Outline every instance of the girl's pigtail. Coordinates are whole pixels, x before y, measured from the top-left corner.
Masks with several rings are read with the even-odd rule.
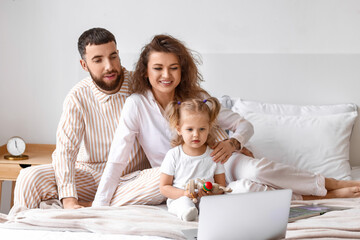
[[[209,108],[210,112],[209,113],[210,121],[211,126],[215,121],[216,120],[220,110],[221,105],[217,99],[218,98],[212,97],[210,97],[206,99],[206,103],[210,103],[208,104],[207,104]]]
[[[221,106],[219,102],[216,98],[212,97],[209,97],[205,103],[208,106],[209,110],[209,119],[210,129],[209,134],[207,140],[207,144],[211,147],[215,144],[216,140],[216,131],[218,128],[216,121],[218,115],[220,111]]]

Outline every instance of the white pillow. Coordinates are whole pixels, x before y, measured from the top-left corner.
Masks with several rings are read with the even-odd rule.
[[[233,110],[243,116],[254,125],[255,133],[247,145],[253,152],[256,158],[266,157],[270,160],[289,164],[308,171],[322,174],[326,177],[332,177],[338,179],[350,179],[351,171],[349,161],[349,154],[350,138],[352,129],[357,116],[356,105],[352,104],[323,105],[319,106],[311,105],[304,106],[296,105],[274,104],[240,100],[239,99],[234,102]]]
[[[244,100],[239,98],[231,100],[233,103],[232,110],[239,113],[244,114],[251,112],[271,114],[288,115],[292,115],[296,116],[301,115],[324,115],[351,112],[357,111],[356,105],[351,103],[343,104],[321,105],[302,105],[280,104],[266,103],[260,102]]]

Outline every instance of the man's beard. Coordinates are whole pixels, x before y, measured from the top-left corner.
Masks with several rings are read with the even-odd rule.
[[[99,78],[95,77],[90,70],[89,73],[96,85],[101,89],[105,91],[112,91],[116,89],[119,85],[121,80],[122,75],[119,72],[115,71],[108,72],[104,74]],[[106,74],[111,74],[113,73],[117,73],[117,77],[109,86],[104,80],[103,82],[102,77]]]

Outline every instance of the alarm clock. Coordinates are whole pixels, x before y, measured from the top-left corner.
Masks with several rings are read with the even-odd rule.
[[[7,150],[10,155],[5,155],[4,158],[10,160],[24,160],[29,158],[28,155],[24,155],[23,153],[24,153],[26,148],[26,144],[24,140],[21,137],[15,136],[11,138],[10,138],[7,143]]]

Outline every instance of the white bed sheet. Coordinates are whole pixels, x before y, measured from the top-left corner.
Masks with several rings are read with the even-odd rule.
[[[37,239],[77,239],[81,240],[98,239],[153,239],[157,240],[162,239],[184,239],[181,229],[197,228],[197,222],[184,222],[174,215],[168,212],[165,205],[153,206],[143,206],[139,205],[125,206],[120,208],[112,207],[103,207],[85,208],[74,210],[69,210],[59,209],[54,202],[58,202],[56,199],[40,204],[41,209],[33,209],[22,211],[16,211],[22,208],[13,210],[9,215],[0,214],[0,236],[9,236],[9,239]]]
[[[66,240],[120,240],[118,239],[125,240],[167,240],[170,238],[166,238],[154,236],[138,236],[134,235],[112,234],[105,234],[85,232],[71,232],[67,231],[63,232],[59,231],[34,230],[5,229],[0,229],[0,235],[2,240],[46,240],[57,240],[61,239]]]
[[[304,201],[295,201],[291,204],[295,205],[315,203],[320,204],[326,204],[336,206],[345,206],[355,208],[341,213],[329,213],[325,216],[320,216],[315,218],[299,220],[288,225],[287,237],[294,238],[321,238],[326,237],[334,239],[341,239],[352,236],[355,237],[360,236],[360,199],[330,199],[330,200]],[[0,227],[0,233],[1,239],[5,239],[14,240],[18,239],[37,240],[51,240],[56,239],[79,240],[113,240],[117,239],[142,240],[146,239],[153,240],[163,240],[168,238],[157,236],[143,235],[111,234],[92,232],[57,231],[51,230],[28,229],[24,230],[20,229],[9,229]],[[352,178],[356,180],[360,180],[360,166],[352,167]],[[166,205],[156,206],[166,212]],[[352,226],[352,222],[355,222],[359,227]],[[321,222],[327,221],[326,226]],[[179,224],[179,229],[184,228],[185,224],[182,228]],[[347,221],[351,216],[351,221],[347,222]],[[198,226],[195,222],[192,226]],[[152,221],[150,217],[148,221]],[[326,228],[331,225],[332,227]]]
[[[302,219],[288,224],[287,229],[286,237],[290,239],[360,239],[360,198],[354,198],[350,199],[336,199],[305,201],[293,201],[292,206],[312,204],[322,204],[326,205],[348,207],[348,210],[330,212],[323,215],[306,219]],[[12,240],[16,239],[39,240],[65,239],[70,240],[112,240],[118,239],[141,240],[145,239],[154,240],[164,240],[169,238],[154,236],[122,235],[124,234],[105,234],[85,232],[56,231],[34,230],[24,230],[0,228],[0,233],[1,239],[7,239]],[[183,239],[185,238],[179,237],[176,239]]]

